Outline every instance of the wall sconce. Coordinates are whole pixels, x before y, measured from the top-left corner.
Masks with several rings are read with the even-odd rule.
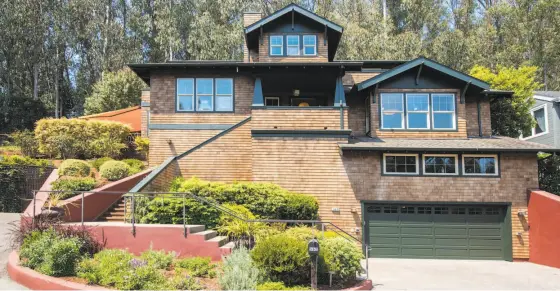
[[[356,227],[355,229],[355,233],[360,233],[360,231],[361,231],[359,227]]]
[[[333,212],[340,212],[340,208],[336,207],[334,207],[330,210]]]
[[[516,214],[518,214],[518,216],[526,218],[524,217],[528,216],[528,212],[526,211],[520,211]]]
[[[351,209],[351,213],[357,213],[358,212],[358,208],[354,208],[356,207],[352,208]]]
[[[173,143],[171,139],[167,140],[167,143],[170,145]]]
[[[293,95],[297,97],[300,95],[300,90],[298,89],[294,89],[293,91]]]

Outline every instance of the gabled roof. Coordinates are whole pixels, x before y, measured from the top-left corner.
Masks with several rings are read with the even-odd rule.
[[[535,91],[533,96],[534,98],[542,101],[553,102],[560,102],[560,91]]]
[[[486,90],[490,89],[490,85],[487,83],[478,79],[445,66],[425,57],[419,57],[378,75],[362,82],[358,84],[358,90],[360,91],[370,87],[390,78],[421,65],[426,66],[443,73],[460,80],[464,81],[480,88]]]
[[[245,28],[245,34],[249,33],[274,20],[284,15],[293,11],[305,16],[332,29],[341,33],[343,32],[343,27],[320,16],[293,3],[287,6],[260,20],[252,24]]]

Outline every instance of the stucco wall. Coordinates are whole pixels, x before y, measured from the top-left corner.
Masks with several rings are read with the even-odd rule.
[[[558,268],[560,268],[560,228],[558,224],[560,221],[560,196],[555,195],[542,191],[533,191],[530,196],[528,212],[531,218],[530,223],[530,261],[536,263]]]

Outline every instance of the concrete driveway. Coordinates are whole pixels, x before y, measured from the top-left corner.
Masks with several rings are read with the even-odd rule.
[[[10,231],[12,227],[11,223],[20,219],[20,214],[15,213],[0,213],[0,290],[22,290],[26,289],[26,288],[14,282],[8,277],[6,268],[8,256],[11,251],[10,246]]]
[[[549,289],[560,290],[560,269],[524,262],[486,261],[462,260],[432,260],[410,259],[369,259],[369,273],[375,289],[384,290],[429,289],[439,289],[456,290],[463,289],[476,290],[491,289],[524,290]]]

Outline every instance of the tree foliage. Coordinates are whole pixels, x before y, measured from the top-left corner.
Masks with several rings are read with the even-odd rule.
[[[147,86],[133,71],[126,69],[115,72],[108,72],[104,74],[103,79],[96,83],[93,87],[93,93],[85,99],[85,114],[93,114],[125,108],[141,104],[140,101],[141,90]]]

